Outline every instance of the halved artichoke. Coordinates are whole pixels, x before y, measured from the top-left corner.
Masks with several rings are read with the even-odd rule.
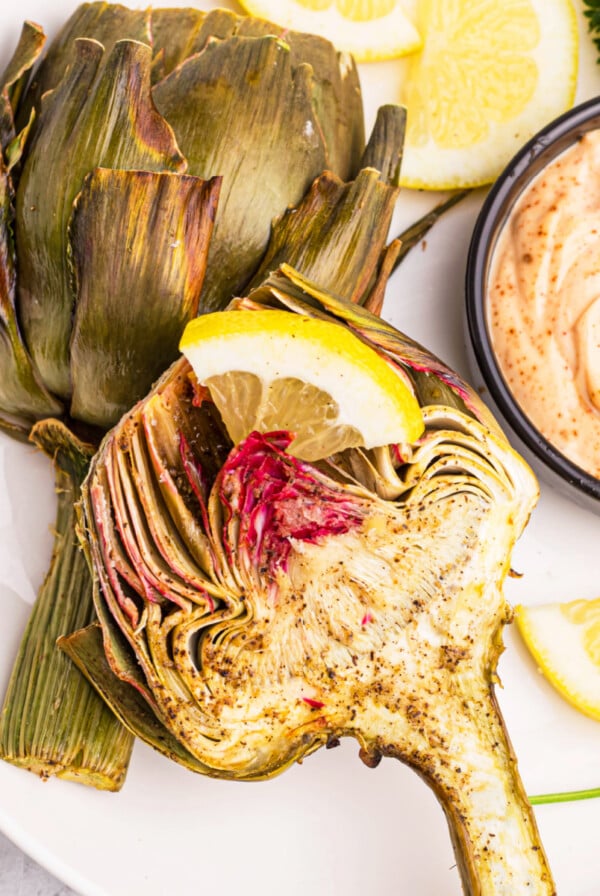
[[[242,312],[272,306],[332,319],[350,328],[408,376],[422,405],[426,430],[409,457],[399,457],[395,446],[369,451],[353,449],[310,465],[285,453],[292,437],[286,432],[255,433],[233,446],[216,407],[182,359],[106,438],[83,485],[82,537],[94,570],[96,607],[100,623],[62,640],[62,645],[130,730],[170,757],[201,773],[240,780],[266,778],[343,735],[357,738],[366,764],[375,765],[383,755],[396,757],[419,771],[440,798],[448,820],[467,894],[553,894],[555,890],[494,695],[495,669],[510,611],[501,590],[513,546],[537,498],[537,484],[528,467],[511,448],[471,389],[426,351],[368,312],[340,300],[284,265],[247,298],[233,304]]]

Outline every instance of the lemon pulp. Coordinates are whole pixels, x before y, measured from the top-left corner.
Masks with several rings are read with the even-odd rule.
[[[415,6],[416,24],[423,40],[423,49],[406,60],[401,99],[408,111],[406,143],[402,167],[402,183],[406,186],[429,189],[446,189],[475,186],[493,181],[520,147],[543,126],[571,106],[574,100],[578,61],[578,40],[575,13],[570,0],[420,0]]]
[[[199,382],[208,388],[234,443],[238,443],[253,430],[264,432],[283,429],[296,434],[289,451],[307,460],[316,460],[350,447],[362,446],[368,448],[391,444],[407,445],[416,441],[423,431],[422,411],[406,380],[394,366],[342,325],[283,311],[221,311],[199,317],[187,324],[179,347],[190,363]]]

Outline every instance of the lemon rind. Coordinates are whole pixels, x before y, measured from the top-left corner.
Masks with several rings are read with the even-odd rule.
[[[532,607],[516,606],[515,611],[515,620],[518,629],[527,647],[547,681],[574,707],[586,715],[600,721],[600,670],[587,655],[582,640],[584,627],[567,621],[561,611],[559,603]]]

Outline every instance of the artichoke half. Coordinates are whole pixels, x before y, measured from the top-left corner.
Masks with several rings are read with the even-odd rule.
[[[495,668],[502,646],[502,627],[512,615],[501,590],[513,547],[537,498],[537,483],[468,386],[429,353],[368,312],[338,298],[285,264],[247,297],[232,303],[242,314],[265,308],[281,308],[334,321],[349,328],[407,376],[422,406],[426,432],[403,458],[394,446],[371,450],[351,449],[310,464],[285,452],[293,435],[284,431],[255,433],[232,445],[218,408],[184,359],[176,362],[155,387],[104,440],[82,489],[82,537],[94,571],[98,623],[60,642],[126,726],[158,750],[195,771],[221,778],[248,780],[268,778],[321,747],[348,735],[358,739],[363,760],[374,767],[382,756],[392,756],[412,766],[432,786],[447,815],[466,894],[554,893],[553,883],[494,694]]]
[[[79,6],[40,60],[45,39],[40,27],[27,24],[0,82],[0,428],[19,439],[31,439],[55,461],[58,502],[55,552],[18,653],[0,717],[0,757],[45,776],[59,775],[114,789],[121,787],[132,741],[55,644],[56,638],[95,620],[90,575],[77,545],[73,506],[90,458],[106,430],[146,392],[177,355],[178,340],[186,323],[200,312],[223,306],[266,270],[286,261],[328,286],[338,276],[341,295],[377,308],[398,251],[398,244],[385,245],[397,193],[405,114],[398,107],[384,107],[365,146],[362,103],[355,64],[322,38],[285,32],[273,23],[220,10],[207,13],[191,9],[135,10],[99,1]]]

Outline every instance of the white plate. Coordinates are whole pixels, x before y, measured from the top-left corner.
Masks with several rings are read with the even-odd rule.
[[[56,780],[44,784],[31,775],[0,762],[0,828],[35,859],[85,896],[167,896],[216,891],[223,896],[269,896],[283,892],[288,896],[332,896],[460,894],[460,885],[443,814],[431,793],[414,773],[389,759],[371,771],[358,760],[356,743],[349,741],[334,751],[321,751],[272,782],[257,784],[224,783],[193,775],[138,743],[122,793],[106,794]],[[511,630],[499,669],[504,683],[500,698],[528,793],[600,786],[600,726],[575,712],[555,694],[538,673]],[[52,477],[46,459],[0,436],[0,695],[4,692],[12,661],[28,611],[28,606],[48,564],[51,545],[48,529],[53,519]],[[469,238],[484,192],[456,207],[408,258],[390,285],[385,313],[394,324],[431,348],[462,373],[467,374],[462,322],[463,278]],[[524,577],[508,582],[508,598],[521,603],[596,597],[600,592],[600,519],[564,500],[542,484],[543,496],[513,560]],[[597,845],[600,822],[600,800],[537,808],[536,813],[560,893],[566,896],[596,896],[600,891],[600,860]],[[76,4],[71,0],[22,0],[20,4],[2,3],[0,10],[0,58],[6,58],[25,17],[41,22],[51,35]],[[377,103],[394,100],[398,67],[393,63],[364,66],[362,74],[369,124]],[[595,51],[582,26],[582,72],[578,100],[600,93],[600,69],[595,66]],[[396,230],[413,221],[440,197],[404,192],[395,219]]]

